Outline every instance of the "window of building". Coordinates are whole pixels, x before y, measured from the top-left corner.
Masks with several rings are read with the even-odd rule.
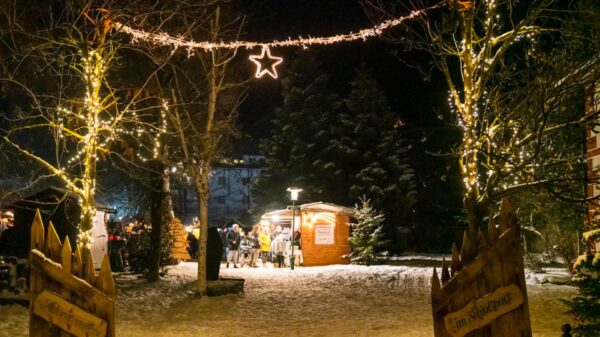
[[[226,184],[226,180],[224,176],[219,176],[217,180],[218,185],[223,186]]]
[[[219,204],[225,204],[225,196],[217,196],[216,198],[216,202]]]

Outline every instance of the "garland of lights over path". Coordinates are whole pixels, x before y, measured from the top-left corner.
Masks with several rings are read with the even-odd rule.
[[[188,55],[192,55],[194,50],[198,49],[206,52],[219,49],[229,49],[234,50],[240,48],[250,49],[261,48],[261,53],[257,55],[250,55],[249,60],[256,64],[255,78],[260,78],[267,74],[273,78],[278,78],[276,67],[283,62],[283,58],[271,55],[270,47],[301,47],[305,49],[313,45],[329,45],[343,42],[364,41],[370,38],[381,36],[385,31],[424,14],[429,10],[441,7],[446,2],[442,2],[436,5],[420,10],[415,10],[405,16],[387,20],[373,27],[351,33],[320,37],[299,37],[295,39],[275,40],[268,42],[246,41],[217,42],[188,40],[182,37],[175,37],[165,33],[153,33],[138,29],[119,22],[113,22],[112,27],[116,30],[130,35],[134,43],[144,41],[159,46],[172,46],[174,51],[180,48],[188,49]]]

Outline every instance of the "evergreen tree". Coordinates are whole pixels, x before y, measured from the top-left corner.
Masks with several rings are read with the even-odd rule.
[[[343,101],[330,88],[328,76],[320,72],[321,64],[313,56],[296,60],[289,75],[283,82],[283,107],[277,111],[271,138],[262,143],[262,150],[267,159],[267,166],[256,186],[256,192],[262,205],[267,207],[282,206],[281,201],[286,201],[285,186],[301,186],[304,190],[302,196],[304,200],[329,202],[348,205],[362,195],[367,195],[371,198],[373,205],[386,215],[385,232],[394,240],[397,226],[411,224],[412,207],[414,198],[413,173],[406,161],[406,151],[395,128],[398,119],[389,106],[384,93],[363,67],[358,70],[355,78],[350,84],[350,92],[347,99]]]
[[[406,146],[400,136],[397,126],[399,120],[394,112],[390,108],[384,93],[363,65],[357,71],[355,79],[350,83],[351,91],[345,103],[348,112],[340,114],[340,123],[343,136],[332,139],[332,144],[341,150],[345,157],[349,176],[349,198],[355,200],[363,195],[368,195],[374,207],[382,211],[387,219],[384,223],[384,230],[396,243],[400,238],[396,235],[398,226],[406,227],[412,224],[412,207],[415,201],[414,173],[408,163]]]
[[[301,186],[304,190],[301,197],[306,200],[326,200],[334,202],[342,201],[327,194],[323,181],[335,179],[331,176],[323,176],[319,164],[325,161],[325,150],[331,135],[333,120],[341,104],[339,97],[329,89],[329,77],[320,72],[321,64],[312,53],[308,57],[297,58],[293,63],[287,77],[282,81],[284,98],[282,107],[276,110],[270,139],[263,140],[261,150],[266,158],[266,167],[256,184],[256,194],[264,207],[279,206],[287,199],[286,186]],[[343,184],[337,184],[339,190],[343,190]]]
[[[140,224],[140,226],[137,230],[137,233],[131,236],[128,243],[128,247],[131,265],[131,270],[136,273],[141,274],[147,278],[154,267],[153,265],[153,261],[149,258],[154,248],[151,239],[151,226],[146,224]],[[164,267],[176,263],[172,255],[173,238],[166,225],[161,232],[159,256],[159,268],[158,275],[163,274],[165,270]]]
[[[600,251],[595,250],[596,242],[600,242],[600,221],[594,220],[592,229],[584,234],[583,238],[588,246],[588,250],[583,254],[579,256],[574,265],[574,269],[577,275],[576,283],[579,288],[579,294],[572,299],[566,302],[570,309],[568,312],[573,316],[577,324],[573,331],[575,336],[584,337],[600,336]]]
[[[374,209],[369,200],[364,196],[360,198],[360,205],[355,205],[354,210],[354,215],[356,219],[356,223],[351,223],[352,233],[349,241],[353,251],[349,255],[353,263],[370,265],[376,262],[381,255],[377,249],[386,243],[383,240],[384,235],[383,228],[384,215]]]

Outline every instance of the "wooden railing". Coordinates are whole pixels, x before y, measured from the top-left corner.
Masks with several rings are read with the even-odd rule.
[[[52,336],[77,336],[88,337],[115,336],[114,305],[116,294],[116,290],[110,267],[108,256],[104,256],[99,274],[95,274],[94,266],[90,252],[78,247],[73,253],[68,237],[61,243],[53,225],[49,223],[47,233],[38,209],[34,219],[31,230],[31,250],[29,258],[30,266],[30,321],[29,336],[47,337]]]
[[[436,269],[434,269],[431,292],[434,326],[434,336],[439,337],[460,337],[464,336],[475,337],[532,337],[523,262],[523,249],[520,242],[520,228],[508,200],[503,200],[500,213],[500,229],[491,221],[485,236],[480,229],[475,240],[470,238],[468,234],[464,233],[460,256],[457,247],[453,245],[451,263],[443,260],[441,274],[441,282]]]

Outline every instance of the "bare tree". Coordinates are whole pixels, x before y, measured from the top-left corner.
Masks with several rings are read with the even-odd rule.
[[[169,101],[169,108],[166,112],[169,126],[169,150],[162,157],[171,167],[180,166],[193,185],[198,197],[200,232],[198,259],[198,278],[197,291],[201,296],[206,294],[206,249],[207,245],[209,182],[213,165],[224,153],[229,139],[237,134],[235,124],[238,108],[242,98],[244,79],[235,70],[237,50],[213,50],[208,52],[189,50],[172,50],[166,47],[157,47],[151,44],[145,44],[140,41],[140,47],[146,55],[158,64],[168,59],[167,65],[156,75],[154,83],[159,96],[163,97]],[[139,20],[142,25],[161,23],[157,27],[165,29],[171,28],[170,33],[183,29],[182,36],[211,41],[219,41],[225,38],[237,39],[244,19],[237,18],[223,23],[222,10],[217,1],[206,1],[190,7],[184,1],[173,5],[186,6],[185,12],[181,6],[175,11],[156,13],[159,19],[152,19],[150,14]]]
[[[197,193],[200,213],[200,233],[198,259],[198,273],[197,290],[200,295],[206,295],[206,253],[208,230],[208,213],[209,181],[213,164],[222,153],[220,148],[225,140],[235,132],[234,123],[237,116],[237,109],[240,102],[239,88],[240,84],[232,81],[229,68],[237,53],[237,50],[229,51],[215,50],[205,54],[201,54],[197,56],[205,73],[204,86],[196,88],[196,94],[201,95],[205,102],[199,111],[188,106],[179,104],[186,94],[182,92],[182,86],[178,85],[171,91],[173,102],[177,106],[172,111],[171,117],[178,134],[182,151],[184,168],[187,174],[192,178],[195,189]],[[220,16],[220,10],[217,6],[210,21],[210,28],[208,33],[211,41],[218,41],[223,33],[223,28]]]
[[[124,135],[145,132],[146,128],[157,129],[161,127],[145,123],[140,117],[136,105],[141,103],[147,108],[146,97],[142,97],[143,85],[133,93],[113,87],[110,80],[110,73],[117,64],[123,44],[116,39],[111,29],[111,20],[119,19],[121,11],[111,11],[111,1],[98,1],[53,3],[15,0],[3,3],[0,8],[4,23],[1,29],[1,37],[4,55],[1,81],[4,91],[12,95],[9,108],[4,114],[8,127],[2,130],[3,142],[29,160],[43,168],[46,173],[42,178],[58,179],[80,199],[81,213],[79,240],[85,248],[90,244],[94,216],[98,161],[111,153],[111,146],[122,139]]]
[[[583,115],[583,111],[574,111],[568,103],[580,89],[583,81],[594,81],[593,76],[582,76],[590,70],[598,70],[598,61],[588,65],[572,60],[571,69],[556,69],[550,59],[542,57],[540,42],[557,35],[561,31],[560,11],[556,9],[557,1],[545,0],[524,3],[498,0],[476,0],[460,1],[452,0],[435,4],[428,16],[387,36],[388,41],[404,46],[406,50],[424,52],[430,55],[433,67],[441,71],[448,88],[448,100],[455,122],[462,132],[463,138],[456,152],[465,188],[464,201],[470,232],[474,235],[484,219],[490,202],[526,189],[541,188],[568,197],[581,198],[582,171],[573,170],[574,166],[582,167],[581,143],[563,147],[565,133],[580,132],[595,116]],[[378,0],[364,0],[365,8],[377,21],[405,8],[398,2],[386,2]],[[407,8],[424,8],[429,5],[427,1],[413,1]],[[589,69],[578,72],[573,71],[583,67]],[[569,80],[561,80],[570,72]]]

